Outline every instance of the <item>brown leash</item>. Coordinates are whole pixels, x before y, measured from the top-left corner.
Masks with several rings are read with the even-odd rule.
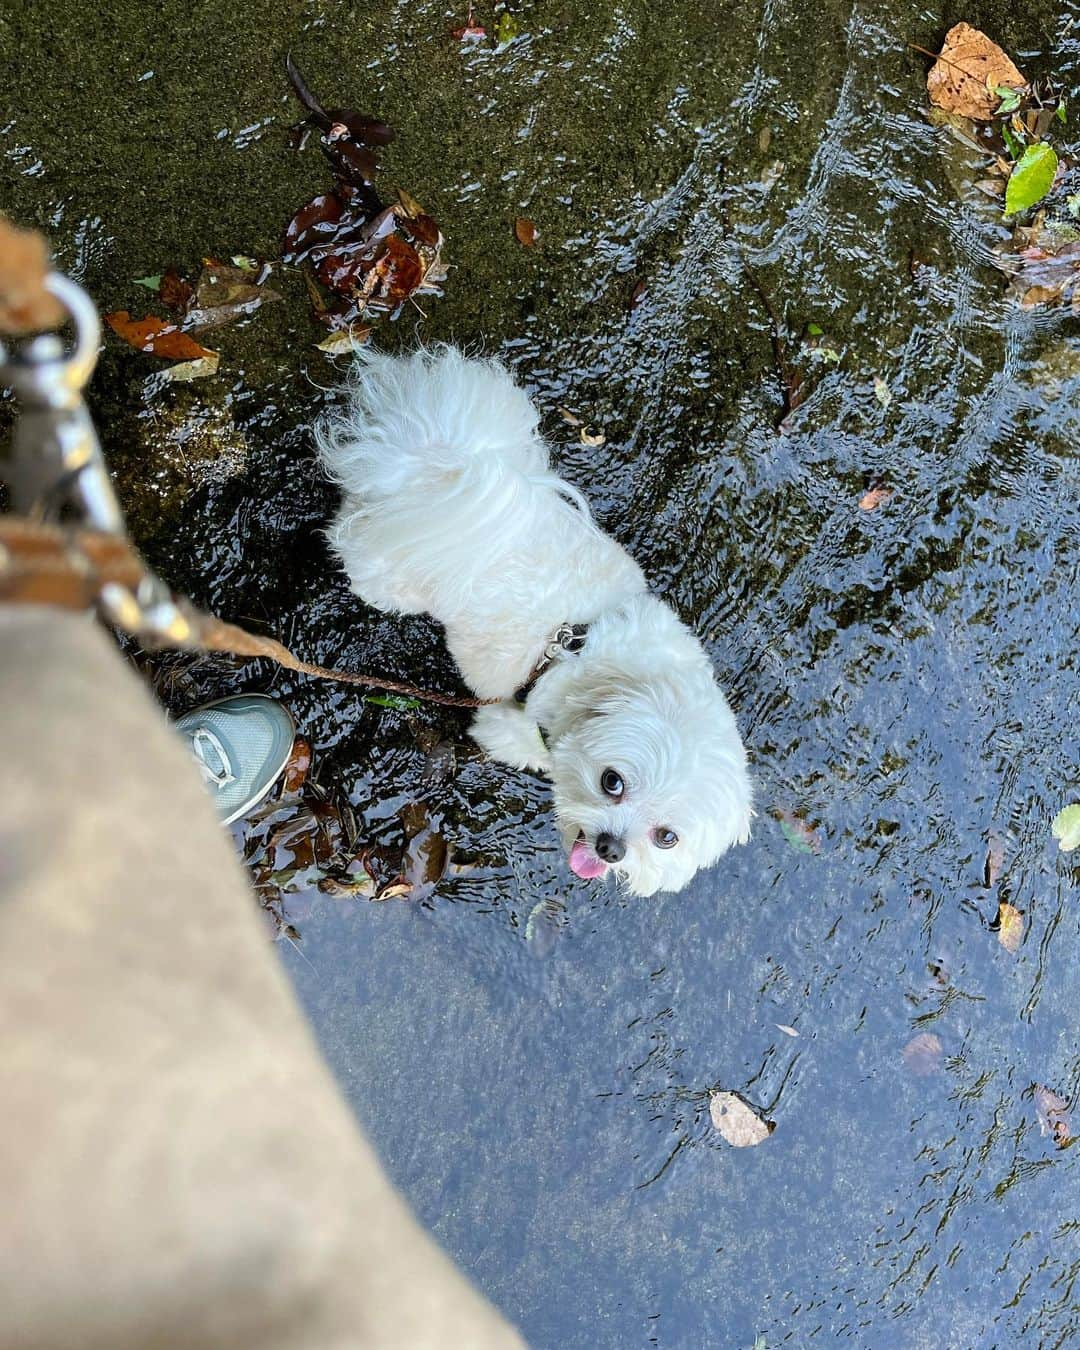
[[[20,230],[0,217],[0,338],[48,330],[70,320],[76,335],[72,352],[51,335],[38,337],[17,352],[9,352],[0,340],[0,382],[17,392],[23,411],[4,466],[14,514],[0,515],[0,603],[46,605],[81,613],[95,609],[104,620],[147,645],[227,653],[242,659],[265,659],[298,673],[375,689],[446,707],[474,708],[501,701],[431,692],[403,681],[330,669],[300,659],[282,644],[200,611],[183,598],[174,596],[149,570],[124,534],[123,520],[81,392],[96,362],[101,329],[95,307],[80,287],[50,271],[47,244],[37,232]],[[54,499],[54,510],[65,504],[76,508],[91,527],[49,525],[35,516],[42,502]]]
[[[126,538],[89,529],[66,529],[10,515],[0,517],[0,603],[46,605],[77,612],[96,609],[107,622],[144,641],[147,636],[141,608],[135,598],[151,575]],[[244,659],[267,659],[287,669],[320,678],[372,688],[446,707],[478,708],[501,700],[449,695],[424,689],[403,681],[327,668],[301,659],[275,639],[249,633],[245,629],[199,610],[184,599],[174,599],[174,612],[167,627],[152,634],[157,644],[227,654]]]

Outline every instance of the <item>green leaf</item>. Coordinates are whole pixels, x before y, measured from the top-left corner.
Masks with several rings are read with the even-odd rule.
[[[364,696],[364,702],[386,708],[403,711],[419,709],[423,705],[420,700],[400,695],[390,694]]]
[[[1055,112],[1056,117],[1064,124],[1067,124],[1067,108],[1066,101],[1063,97],[1059,102]]]
[[[134,284],[144,287],[155,292],[159,290],[161,279],[160,275],[150,276],[135,279]]]
[[[1013,215],[1028,209],[1043,199],[1052,186],[1058,165],[1058,157],[1052,147],[1043,141],[1027,147],[1014,169],[1007,183],[1005,205],[1005,216]]]
[[[510,43],[518,36],[519,28],[516,18],[507,10],[503,10],[500,14],[495,29],[495,38],[497,46],[502,46]]]
[[[1073,218],[1080,218],[1080,193],[1068,196],[1066,200],[1067,209]]]
[[[1061,811],[1055,818],[1052,824],[1052,835],[1059,840],[1059,850],[1068,852],[1080,846],[1080,804],[1072,804]]]
[[[1007,86],[998,86],[993,89],[993,94],[1001,100],[996,110],[996,114],[1010,114],[1019,107],[1021,99],[1021,93]]]
[[[784,837],[790,845],[801,853],[814,853],[806,837],[794,824],[786,821],[780,821],[780,827],[783,831]]]
[[[257,272],[259,269],[259,264],[257,260],[245,255],[233,255],[230,260],[234,266],[241,270],[251,272]]]
[[[1022,143],[1013,133],[1007,124],[1002,124],[1000,130],[1009,154],[1012,159],[1019,160],[1024,152],[1024,147]]]
[[[810,336],[822,336],[824,332],[823,328],[819,325],[815,323],[809,323],[807,326],[807,331]]]

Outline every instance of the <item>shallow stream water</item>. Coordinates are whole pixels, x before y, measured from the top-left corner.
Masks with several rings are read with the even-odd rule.
[[[106,309],[151,307],[133,279],[230,253],[276,255],[284,221],[330,179],[317,151],[288,149],[287,49],[326,102],[358,106],[397,128],[380,176],[416,195],[443,226],[447,292],[375,333],[381,346],[448,338],[504,356],[543,409],[559,465],[711,650],[749,746],[761,804],[753,839],[680,895],[642,902],[575,879],[564,866],[543,781],[479,760],[456,713],[384,709],[341,687],[213,661],[174,663],[160,689],[173,707],[240,688],[274,688],[316,744],[320,781],[344,787],[373,838],[422,790],[432,742],[454,741],[457,769],[435,791],[456,843],[473,864],[422,905],[295,897],[300,943],[280,949],[328,1059],[393,1177],[439,1240],[536,1347],[1061,1346],[1080,1338],[1080,1153],[1041,1134],[1032,1097],[1039,1083],[1073,1103],[1080,1088],[1080,901],[1075,864],[1055,850],[1049,821],[1077,792],[1080,330],[1067,310],[1017,308],[991,261],[1007,230],[973,191],[971,155],[926,121],[925,60],[905,44],[934,48],[957,18],[987,30],[1032,75],[1052,75],[1080,105],[1080,53],[1074,3],[976,3],[964,12],[881,3],[521,2],[511,45],[455,40],[465,10],[419,0],[64,4],[0,7],[0,45],[9,74],[1,132],[4,210],[49,232],[61,261]],[[309,428],[335,378],[296,273],[281,278],[285,300],[220,333],[220,374],[183,388],[162,387],[154,362],[108,339],[93,390],[94,409],[138,539],[167,580],[218,612],[284,638],[306,657],[454,687],[434,625],[371,614],[347,594],[317,533],[334,500],[313,466]],[[732,1150],[709,1124],[709,1091],[739,1091],[777,1126],[760,1147]],[[769,304],[810,393],[783,428]],[[1012,954],[994,929],[1001,899],[1023,911],[1024,938]],[[940,1039],[940,1057],[902,1054],[924,1032]],[[584,446],[561,406],[607,438]],[[816,324],[839,361],[811,354],[808,327]],[[538,225],[534,249],[514,238],[516,216]],[[858,502],[874,486],[893,494],[870,512]]]

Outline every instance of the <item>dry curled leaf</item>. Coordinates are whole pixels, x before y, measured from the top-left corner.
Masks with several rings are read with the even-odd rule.
[[[303,785],[311,768],[312,758],[312,746],[310,740],[299,734],[295,738],[284,772],[283,793],[297,793]]]
[[[580,433],[579,439],[581,444],[587,447],[593,448],[597,448],[604,445],[606,441],[606,435],[601,432],[594,434],[583,428]]]
[[[331,876],[321,878],[317,884],[317,889],[322,893],[337,899],[374,898],[374,882],[366,872],[362,871],[355,875],[347,877]]]
[[[1015,954],[1019,949],[1024,933],[1024,920],[1021,911],[1009,903],[1002,900],[999,904],[997,933],[999,942],[1010,953]]]
[[[713,1125],[726,1141],[734,1147],[744,1147],[759,1144],[769,1137],[775,1128],[775,1122],[766,1120],[736,1094],[728,1091],[717,1091],[710,1094],[710,1117]]]
[[[176,383],[186,383],[213,375],[217,372],[220,357],[218,352],[210,352],[207,356],[193,360],[181,362],[167,367],[160,373],[164,379]]]
[[[925,1077],[937,1072],[941,1067],[943,1052],[943,1044],[935,1033],[923,1032],[912,1038],[903,1048],[901,1052],[905,1068],[914,1076]]]
[[[514,231],[519,243],[526,247],[534,247],[538,235],[537,229],[534,222],[527,218],[520,217],[515,220]]]
[[[349,355],[368,340],[372,330],[370,326],[353,325],[337,330],[321,341],[315,344],[316,348],[332,356]]]
[[[1071,1124],[1068,1105],[1060,1096],[1040,1083],[1035,1087],[1034,1102],[1041,1133],[1052,1136],[1058,1148],[1065,1147],[1071,1140]]]
[[[865,512],[872,511],[889,500],[893,494],[890,489],[880,486],[868,490],[861,498],[858,504],[860,509]]]
[[[206,259],[187,308],[183,326],[189,332],[200,333],[208,329],[221,326],[253,312],[264,304],[282,299],[281,294],[264,285],[253,283],[251,270],[219,263],[212,259]]]
[[[410,218],[418,218],[426,215],[424,208],[412,194],[399,186],[395,189],[399,205],[404,215]]]
[[[157,290],[160,300],[169,308],[183,315],[189,309],[194,298],[194,289],[189,282],[181,276],[175,267],[169,267],[159,278]]]
[[[931,102],[950,113],[978,121],[992,121],[1002,98],[994,91],[1000,88],[1020,90],[1026,88],[1027,82],[1007,54],[984,34],[966,23],[958,23],[948,33],[940,53],[927,78],[927,89]]]

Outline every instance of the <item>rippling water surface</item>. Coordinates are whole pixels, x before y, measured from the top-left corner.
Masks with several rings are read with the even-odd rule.
[[[454,715],[366,706],[351,689],[276,677],[319,752],[321,781],[344,784],[373,836],[421,786],[426,747],[441,735],[458,741],[456,777],[438,790],[458,845],[479,863],[422,906],[298,898],[299,951],[281,950],[329,1059],[394,1178],[457,1261],[538,1347],[814,1345],[986,1347],[1069,1344],[1080,1319],[1080,1154],[1041,1135],[1032,1098],[1038,1083],[1072,1101],[1080,1089],[1077,872],[1049,839],[1049,820],[1077,791],[1077,586],[1080,333],[1067,312],[1020,311],[990,261],[1005,232],[968,188],[973,164],[925,118],[924,63],[905,43],[934,47],[958,17],[987,29],[1021,64],[1080,95],[1074,4],[977,4],[963,13],[891,3],[520,3],[520,38],[502,50],[452,39],[465,14],[432,2],[155,4],[53,7],[47,45],[36,6],[0,14],[0,44],[20,57],[2,128],[5,205],[50,230],[62,259],[107,309],[147,305],[132,279],[211,254],[276,252],[282,222],[328,178],[316,152],[290,153],[282,55],[290,48],[317,91],[385,118],[399,130],[382,175],[409,188],[440,220],[452,269],[445,296],[379,331],[381,344],[447,337],[503,354],[543,408],[560,464],[712,651],[749,743],[762,804],[753,840],[676,898],[632,902],[567,874],[542,782],[478,760]],[[332,376],[297,277],[285,278],[286,301],[221,334],[220,376],[182,389],[160,389],[145,358],[107,342],[94,403],[138,535],[162,573],[202,602],[287,638],[307,656],[433,682],[454,680],[433,624],[366,613],[333,572],[317,533],[333,502],[312,464],[309,428]],[[711,1129],[708,1093],[737,1090],[777,1122],[763,1146],[734,1151]],[[171,702],[270,683],[271,672],[204,662],[172,673]],[[784,429],[768,304],[810,393]],[[1011,955],[993,928],[1002,898],[1025,913],[1023,945]],[[902,1049],[921,1032],[940,1038],[941,1064],[906,1063]],[[557,414],[563,405],[608,438],[590,449]],[[809,822],[815,853],[788,842],[779,813]],[[519,214],[537,222],[539,245],[525,251],[511,230]],[[810,354],[807,327],[817,325],[840,361]],[[873,512],[858,504],[877,485],[893,494]],[[1005,859],[990,886],[988,853]]]

